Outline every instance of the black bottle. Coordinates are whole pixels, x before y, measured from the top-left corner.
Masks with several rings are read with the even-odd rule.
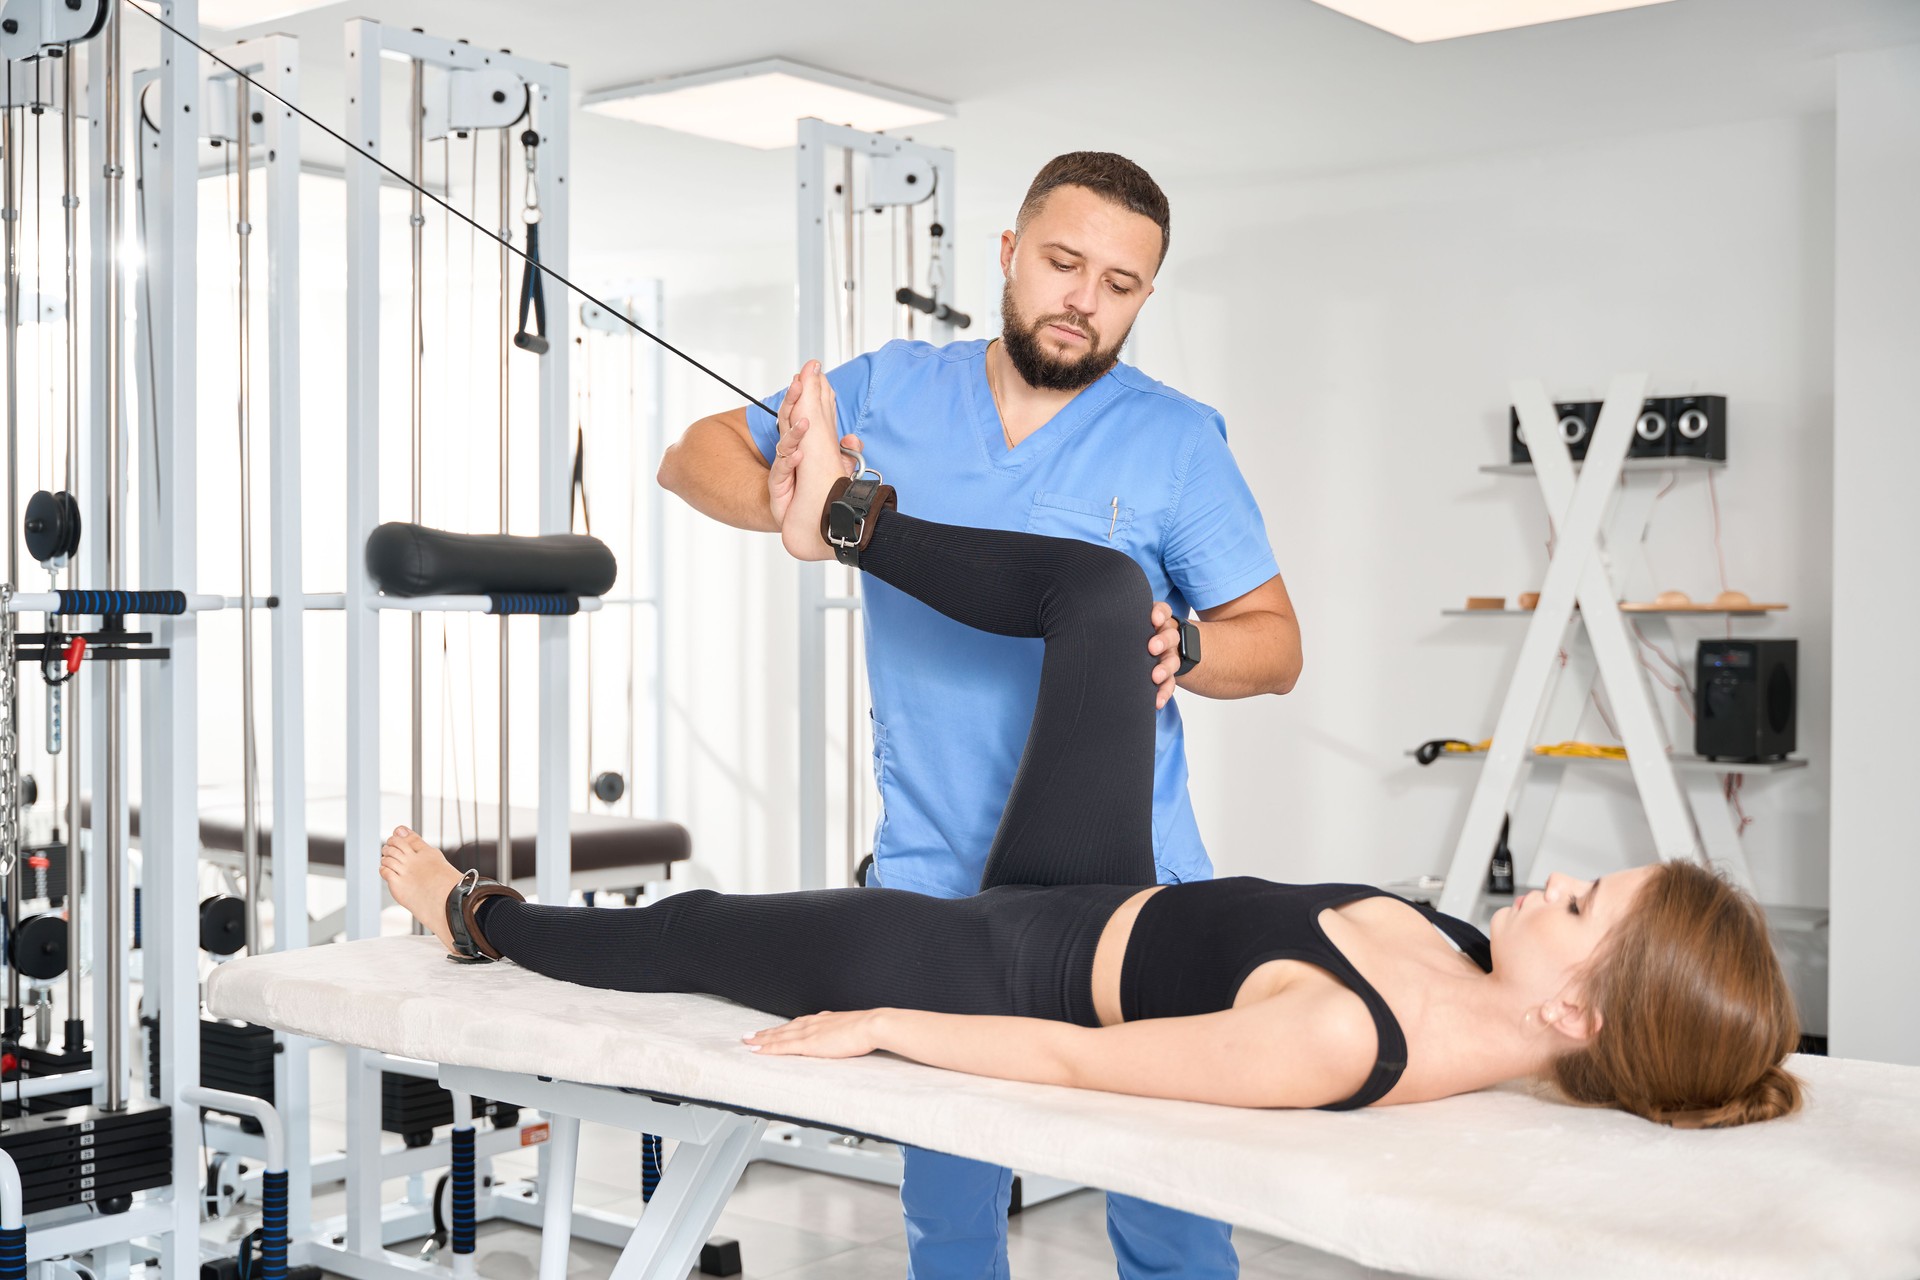
[[[1490,862],[1488,877],[1488,891],[1493,894],[1512,895],[1515,891],[1513,859],[1508,843],[1511,816],[1504,817],[1499,839]]]

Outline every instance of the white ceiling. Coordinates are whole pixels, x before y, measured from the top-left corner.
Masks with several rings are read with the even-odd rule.
[[[961,118],[914,132],[961,150],[964,201],[1009,199],[1045,156],[1078,145],[1125,151],[1169,185],[1253,183],[1735,120],[1831,110],[1834,53],[1920,40],[1920,0],[1690,0],[1441,43],[1416,46],[1304,0],[1108,0],[1072,7],[997,0],[941,5],[884,0],[732,0],[723,6],[611,0],[353,0],[266,25],[302,36],[306,106],[325,119],[339,119],[343,19],[364,15],[568,65],[579,92],[777,55],[959,103]],[[587,216],[579,227],[583,251],[605,236],[715,250],[790,236],[789,153],[758,153],[621,122],[578,115],[574,157],[577,207],[619,207],[616,221]]]

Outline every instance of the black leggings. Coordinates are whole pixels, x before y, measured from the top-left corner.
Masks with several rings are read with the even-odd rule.
[[[584,985],[632,991],[708,993],[786,1018],[828,1009],[909,1008],[952,1013],[1030,1016],[1094,1025],[1090,972],[1100,931],[1123,901],[1155,880],[1151,827],[1156,698],[1148,649],[1152,595],[1140,567],[1118,550],[1074,540],[928,523],[894,511],[879,518],[860,568],[959,622],[994,634],[1044,639],[1042,678],[1028,740],[975,897],[951,901],[888,889],[824,890],[758,895],[687,891],[642,908],[615,910],[527,904],[497,897],[482,904],[479,922],[491,945],[527,969]]]

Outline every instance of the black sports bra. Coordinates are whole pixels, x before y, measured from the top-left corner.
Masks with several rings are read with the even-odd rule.
[[[1346,1110],[1364,1107],[1387,1095],[1407,1065],[1407,1045],[1400,1025],[1380,995],[1327,938],[1318,921],[1323,910],[1374,897],[1396,897],[1372,886],[1331,884],[1287,885],[1248,876],[1168,886],[1147,899],[1133,925],[1123,961],[1120,996],[1124,1020],[1195,1015],[1230,1009],[1241,985],[1260,964],[1279,959],[1301,959],[1327,970],[1362,999],[1376,1024],[1378,1053],[1369,1078],[1354,1095],[1319,1109]],[[1490,943],[1473,925],[1411,902],[1484,971],[1491,972]]]

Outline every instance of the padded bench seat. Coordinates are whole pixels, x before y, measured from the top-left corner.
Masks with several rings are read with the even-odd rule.
[[[576,812],[570,815],[571,865],[574,876],[603,874],[633,868],[664,868],[691,856],[691,838],[686,828],[674,822],[609,814]],[[475,835],[471,803],[465,806],[466,828],[463,834],[448,803],[443,847],[454,865],[464,870],[475,866],[484,874],[495,875],[496,805],[482,803]],[[346,803],[342,797],[311,798],[307,805],[309,865],[318,870],[341,871],[345,861]],[[200,839],[205,849],[238,854],[242,851],[242,805],[235,792],[225,790],[203,793],[200,811]],[[536,809],[514,805],[510,810],[512,879],[530,881],[534,878]],[[397,794],[383,794],[381,832],[409,822],[410,798]],[[427,799],[425,833],[432,839],[441,827],[440,801]],[[261,831],[262,857],[271,856],[271,832],[263,815]],[[131,814],[132,835],[139,839],[141,818],[137,806]],[[90,823],[90,805],[82,808]]]

